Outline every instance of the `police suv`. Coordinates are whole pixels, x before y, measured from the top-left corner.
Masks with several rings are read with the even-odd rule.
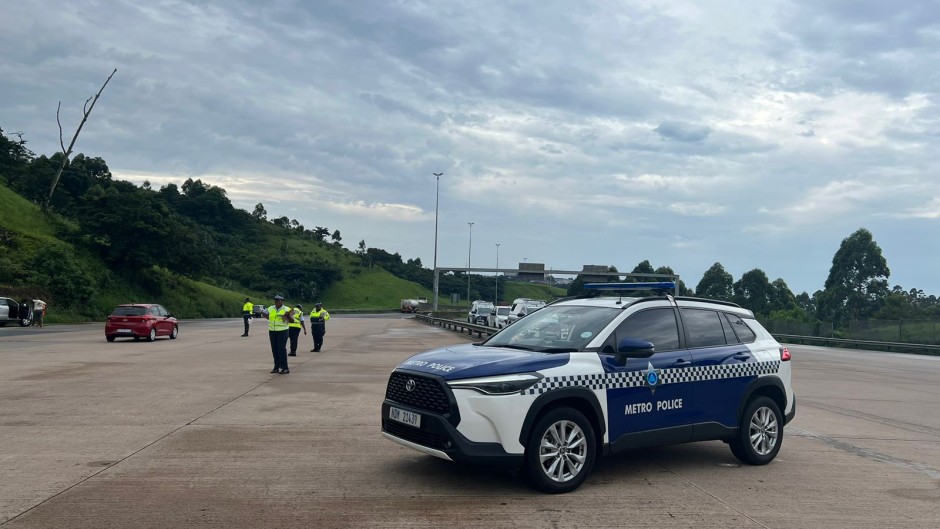
[[[795,397],[791,387],[790,354],[756,320],[751,312],[733,303],[665,295],[645,297],[597,297],[554,302],[479,343],[455,345],[427,351],[405,360],[391,374],[382,408],[382,434],[390,440],[429,455],[458,462],[524,467],[535,486],[547,492],[560,493],[576,489],[586,478],[598,456],[633,448],[706,440],[725,440],[738,460],[760,466],[773,460],[782,446],[784,425],[795,415]],[[589,285],[605,289],[674,289],[673,282]]]

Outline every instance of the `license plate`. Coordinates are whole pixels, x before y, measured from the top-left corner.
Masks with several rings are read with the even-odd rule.
[[[130,329],[117,329],[117,333],[132,333],[132,330]]]
[[[396,421],[418,428],[420,427],[421,415],[393,407],[389,407],[389,418]]]

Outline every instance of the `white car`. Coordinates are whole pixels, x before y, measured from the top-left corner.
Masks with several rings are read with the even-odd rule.
[[[512,324],[529,314],[545,306],[547,302],[540,300],[522,299],[517,301],[510,307],[510,311],[507,320],[507,325]]]
[[[467,317],[468,323],[486,325],[489,315],[494,309],[494,304],[491,302],[480,300],[475,300],[472,304]]]
[[[26,327],[32,324],[33,316],[34,315],[32,301],[28,300],[24,300],[20,303],[11,298],[4,297],[0,297],[0,326],[4,326],[10,323],[15,323],[21,326]]]
[[[510,307],[506,305],[499,305],[491,312],[486,325],[500,329],[504,328],[508,326],[508,318],[510,310]]]
[[[695,441],[720,440],[727,442],[734,456],[746,464],[765,465],[774,459],[782,446],[784,427],[795,417],[795,397],[791,384],[791,353],[767,332],[750,311],[732,303],[667,295],[661,292],[647,297],[599,297],[559,301],[536,311],[481,343],[466,343],[434,349],[404,360],[391,374],[381,412],[383,437],[409,448],[449,461],[525,469],[535,486],[551,494],[572,491],[582,484],[601,455],[639,448]],[[644,283],[627,283],[623,290],[636,289]],[[720,457],[713,454],[699,451],[700,457]]]

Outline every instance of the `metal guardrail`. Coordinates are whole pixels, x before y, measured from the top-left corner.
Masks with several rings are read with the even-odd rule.
[[[809,345],[819,345],[829,347],[845,347],[861,349],[871,348],[888,352],[902,352],[940,356],[940,345],[926,344],[917,344],[898,342],[885,342],[866,340],[857,340],[826,337],[779,334],[773,334],[774,338],[782,342]],[[441,328],[480,338],[494,334],[501,329],[455,320],[435,317],[425,314],[416,314],[415,318],[429,324],[440,326]]]
[[[430,324],[439,326],[444,329],[446,329],[463,334],[475,335],[479,338],[483,338],[484,335],[489,336],[500,330],[489,326],[473,324],[457,320],[438,318],[429,315],[421,314],[416,314],[415,318]]]
[[[826,337],[773,334],[774,338],[781,342],[796,343],[806,345],[819,345],[829,347],[845,347],[861,349],[871,348],[888,352],[903,352],[930,355],[940,355],[940,345],[897,342],[885,342],[869,340],[860,340]]]

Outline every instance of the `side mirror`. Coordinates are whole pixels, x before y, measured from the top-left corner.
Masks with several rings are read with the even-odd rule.
[[[654,354],[654,345],[649,341],[632,338],[623,338],[618,345],[618,356],[642,358],[648,358]]]

